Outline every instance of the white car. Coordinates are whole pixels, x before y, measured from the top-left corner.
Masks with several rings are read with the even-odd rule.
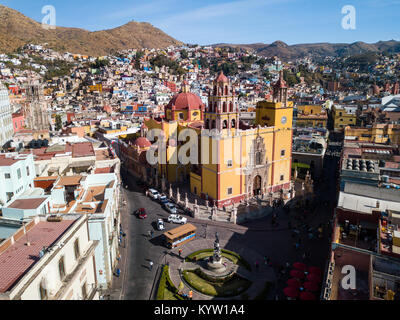
[[[157,228],[160,232],[161,231],[165,229],[165,227],[163,219],[158,219],[157,222]]]
[[[168,202],[164,204],[165,209],[170,213],[173,215],[177,213],[177,209],[176,209],[175,205],[169,202]]]
[[[168,217],[168,222],[172,223],[181,224],[182,224],[182,225],[187,223],[187,218],[174,214],[173,214]]]
[[[149,191],[148,189],[149,195],[152,199],[157,200],[160,195],[159,194],[157,190],[153,189],[149,189]]]

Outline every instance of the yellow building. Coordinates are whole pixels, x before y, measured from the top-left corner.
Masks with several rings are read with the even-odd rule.
[[[334,123],[334,130],[342,130],[347,126],[355,126],[356,124],[357,114],[356,116],[357,107],[355,106],[348,106],[334,105],[332,108],[332,115]]]
[[[368,128],[362,128],[346,127],[344,132],[345,134],[345,139],[375,143],[387,143],[400,144],[400,125],[392,124],[377,124],[373,126]]]
[[[239,110],[237,98],[233,87],[227,77],[221,72],[214,81],[208,100],[208,108],[203,104],[198,96],[190,92],[186,83],[183,87],[183,91],[175,96],[165,108],[165,119],[151,119],[145,120],[143,135],[153,129],[160,129],[164,134],[166,143],[165,154],[166,163],[153,166],[151,172],[161,180],[165,179],[170,182],[189,181],[191,192],[201,197],[215,202],[218,207],[227,206],[255,196],[290,188],[291,174],[292,127],[293,109],[293,104],[287,101],[287,86],[282,77],[274,87],[273,101],[269,102],[265,101],[259,102],[256,109],[256,125],[251,127],[239,123]],[[178,142],[178,138],[184,129],[189,129],[195,140],[195,147],[187,149],[187,143],[192,137],[188,138],[183,142]],[[182,153],[188,156],[193,156],[198,162],[183,163],[180,157]],[[165,185],[165,181],[161,181],[161,185]]]
[[[101,94],[102,90],[102,84],[96,84],[94,85],[90,85],[89,87],[89,91],[92,92],[100,92]]]
[[[320,105],[301,105],[297,106],[297,110],[296,127],[322,127],[326,128],[327,124],[328,116],[326,110]]]

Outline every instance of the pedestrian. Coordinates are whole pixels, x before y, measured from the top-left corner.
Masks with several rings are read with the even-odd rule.
[[[267,265],[268,263],[268,259],[265,255],[264,257],[264,264]]]
[[[188,296],[190,301],[191,300],[193,299],[193,292],[194,291],[190,290]]]
[[[179,249],[178,254],[179,252],[179,257],[181,257],[182,251],[182,249]]]
[[[151,230],[151,238],[155,237],[154,236],[154,232],[155,231]]]
[[[255,264],[257,271],[259,267],[259,262],[257,261],[256,260]]]
[[[153,265],[153,261],[150,260],[149,265],[150,271],[152,271]]]
[[[290,267],[290,263],[288,262],[286,262],[286,268],[289,269]]]
[[[120,275],[121,271],[118,267],[118,270],[117,268],[115,274],[118,278]]]

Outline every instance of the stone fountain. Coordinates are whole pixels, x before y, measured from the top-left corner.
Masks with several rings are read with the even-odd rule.
[[[219,274],[222,273],[226,272],[226,268],[223,263],[222,259],[220,246],[219,241],[219,236],[217,231],[216,233],[216,239],[214,243],[214,253],[210,260],[207,264],[207,268],[211,271]]]

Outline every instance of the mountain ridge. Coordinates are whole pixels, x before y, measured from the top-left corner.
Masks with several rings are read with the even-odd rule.
[[[391,53],[400,53],[400,41],[391,40],[385,41],[379,41],[375,43],[368,43],[360,41],[352,43],[330,43],[326,42],[316,43],[310,43],[289,45],[279,40],[269,44],[260,43],[248,44],[229,44],[225,43],[211,45],[214,47],[226,47],[250,49],[263,56],[277,56],[283,59],[292,59],[301,58],[309,54],[313,54],[319,56],[337,56],[352,55],[369,52],[374,52],[374,53],[387,51]]]
[[[126,49],[163,48],[173,45],[179,45],[183,43],[171,37],[159,29],[146,22],[139,22],[131,21],[121,26],[111,29],[96,31],[89,31],[81,28],[59,27],[57,26],[55,30],[45,30],[40,23],[24,15],[16,10],[0,5],[0,51],[6,53],[11,53],[23,45],[30,43],[40,44],[47,43],[49,47],[57,51],[67,51],[73,53],[85,54],[95,56],[105,55],[114,51]]]

